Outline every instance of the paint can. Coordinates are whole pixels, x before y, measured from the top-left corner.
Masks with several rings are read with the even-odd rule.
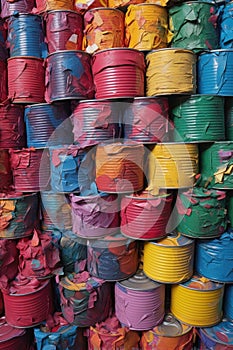
[[[108,318],[104,321],[95,325],[90,327],[89,331],[88,342],[88,350],[112,350],[116,349],[120,350],[127,349],[139,350],[139,344],[140,338],[139,333],[135,331],[131,331],[125,327],[121,327],[121,326],[118,320],[114,314],[113,316]]]
[[[7,30],[4,19],[0,18],[0,59],[4,61],[5,60],[9,57],[9,53],[7,49],[6,41],[7,37]],[[7,3],[9,4],[8,1]]]
[[[0,320],[0,350],[17,350],[19,349],[30,350],[33,343],[33,338],[31,333],[30,330],[22,329],[18,329],[9,325],[6,320],[5,317],[1,317]]]
[[[50,234],[44,232],[42,233],[38,230],[35,229],[32,237],[28,238],[23,238],[19,240],[17,244],[17,248],[19,251],[19,262],[18,269],[21,276],[29,279],[34,278],[39,279],[47,279],[55,275],[59,275],[63,274],[63,270],[61,266],[60,259],[60,253],[59,248],[57,242],[52,238]]]
[[[133,101],[129,102],[125,102],[125,107],[123,111],[124,135],[124,139],[130,139],[134,141],[141,142],[145,144],[150,143],[164,142],[168,140],[169,134],[169,126],[168,103],[168,99],[165,97],[156,97],[152,98],[140,97],[136,97]]]
[[[199,329],[198,333],[201,341],[200,348],[202,350],[209,350],[213,349],[220,350],[232,350],[233,348],[233,342],[232,338],[233,328],[233,324],[224,319],[220,323],[215,326],[206,328],[203,328]]]
[[[168,14],[166,8],[152,3],[142,3],[140,4],[130,5],[127,9],[125,16],[125,42],[127,47],[139,50],[144,50],[148,51],[167,47],[168,41]]]
[[[201,53],[198,57],[197,62],[197,74],[198,78],[197,83],[197,88],[198,94],[207,94],[223,96],[233,96],[233,49],[221,49],[219,50],[213,50]]]
[[[105,141],[113,141],[119,137],[120,137],[121,130],[120,126],[119,107],[118,102],[111,101],[97,100],[81,100],[74,109],[71,118],[73,125],[73,129],[74,139],[75,143],[81,146],[92,146]]]
[[[225,102],[225,114],[226,136],[226,140],[229,141],[233,141],[233,102],[231,97],[226,97],[224,98]]]
[[[233,189],[233,153],[233,141],[221,141],[208,145],[203,145],[200,149],[200,165],[201,181],[201,185],[205,187],[209,186],[209,187],[217,189]]]
[[[43,59],[35,57],[25,57],[20,56],[18,57],[12,57],[8,59],[8,98],[14,103],[27,104],[44,102],[45,82],[45,72],[44,63]]]
[[[0,148],[3,149],[13,148],[14,149],[18,148],[22,148],[26,146],[26,140],[24,120],[24,110],[23,106],[10,104],[0,105],[1,124],[0,125]]]
[[[88,272],[84,271],[79,274],[72,273],[61,279],[59,286],[61,301],[61,309],[64,317],[70,324],[79,326],[80,327],[89,327],[106,319],[110,314],[112,305],[111,288],[111,283],[89,276]]]
[[[32,235],[34,228],[39,228],[38,198],[37,193],[24,194],[12,192],[8,194],[4,194],[0,196],[0,206],[1,210],[0,221],[0,238],[15,239],[24,237]]]
[[[223,303],[224,309],[224,316],[228,321],[233,322],[233,284],[226,284],[225,288],[224,297],[224,305]]]
[[[0,149],[0,175],[1,179],[0,186],[0,191],[7,192],[9,191],[12,184],[12,176],[10,160],[9,151],[5,149]]]
[[[47,12],[53,10],[74,10],[74,5],[73,0],[36,0],[36,6],[38,13],[42,13]]]
[[[79,237],[90,239],[96,239],[102,237],[108,236],[117,232],[118,232],[120,222],[119,211],[119,204],[117,195],[113,194],[101,193],[85,196],[78,196],[74,194],[70,194],[72,213],[72,231]]]
[[[7,76],[9,68],[9,66],[7,71],[7,66],[5,60],[1,59],[0,60],[0,75],[1,79],[0,90],[0,103],[2,103],[6,101],[7,99],[7,86],[9,90],[9,87],[10,83],[7,84]]]
[[[50,157],[51,179],[51,187],[52,191],[57,192],[67,193],[74,192],[79,192],[80,188],[79,179],[79,169],[84,158],[85,158],[85,152],[78,147],[74,145],[63,147],[50,148]]]
[[[18,272],[19,253],[16,246],[17,242],[16,240],[2,239],[0,239],[0,270],[1,286],[2,290],[4,288],[4,284],[9,282],[13,280],[16,276]],[[4,314],[4,308],[2,292],[0,294],[0,315]],[[5,275],[7,281],[3,279]]]
[[[89,99],[93,97],[94,93],[94,89],[91,68],[91,56],[85,52],[77,50],[66,50],[54,52],[47,57],[46,78],[46,93],[45,97],[47,102],[51,102],[69,99]]]
[[[196,94],[196,56],[192,50],[169,48],[150,51],[146,56],[146,96],[151,96],[165,94],[165,95],[176,94]]]
[[[57,229],[61,231],[71,230],[72,226],[71,213],[71,208],[70,201],[65,194],[49,191],[40,191],[41,202],[40,200],[42,219],[42,226],[43,230],[50,230]]]
[[[206,95],[194,95],[190,96],[175,97],[171,112],[171,117],[174,123],[174,141],[193,142],[219,141],[225,139],[225,125],[224,102],[224,98],[220,96]]]
[[[158,188],[168,188],[172,189],[177,188],[185,188],[192,187],[195,181],[195,177],[198,172],[198,148],[196,144],[186,143],[162,143],[156,145],[149,154],[148,159],[149,163],[148,168],[149,169],[148,174],[149,185],[148,189],[153,193],[158,193]]]
[[[31,13],[33,8],[34,8],[34,0],[19,0],[7,1],[1,0],[1,18],[5,19],[5,18],[16,15],[17,14],[26,14]]]
[[[46,190],[49,188],[50,180],[50,173],[49,154],[48,149],[38,148],[26,148],[21,150],[14,150],[10,149],[10,161],[13,177],[14,187],[16,191],[25,192],[37,192],[41,190]]]
[[[42,350],[47,349],[47,345],[50,350],[50,346],[55,346],[55,350],[63,347],[63,344],[65,344],[67,350],[72,350],[79,339],[80,334],[78,332],[78,327],[73,325],[69,325],[60,313],[56,312],[50,319],[51,324],[49,322],[41,324],[40,327],[35,327],[34,332],[35,340],[38,350]]]
[[[136,192],[142,190],[143,186],[143,168],[144,146],[136,143],[127,141],[126,143],[119,142],[108,144],[98,144],[96,151],[96,183],[99,191],[112,193],[129,192]]]
[[[115,284],[115,309],[116,315],[122,326],[126,327],[132,330],[146,330],[151,329],[162,322],[165,313],[164,309],[165,291],[165,285],[152,281],[145,276],[141,270],[137,274],[125,280]]]
[[[28,279],[22,276],[21,279],[16,279],[11,283],[8,291],[3,291],[3,295],[5,308],[5,313],[6,321],[12,326],[16,328],[22,328],[33,327],[41,323],[47,318],[49,314],[53,312],[51,279],[44,280],[32,279]]]
[[[7,43],[10,53],[10,57],[28,56],[31,57],[43,58],[45,49],[44,38],[44,34],[42,24],[42,17],[39,15],[26,13],[24,14],[19,14],[11,16],[7,19],[8,30]]]
[[[195,270],[198,274],[210,279],[214,281],[225,283],[233,283],[233,266],[232,257],[233,239],[233,235],[231,231],[223,233],[220,237],[208,241],[198,240],[196,244],[195,266]]]
[[[96,240],[87,240],[87,269],[91,275],[104,280],[109,281],[119,281],[127,278],[135,274],[137,270],[139,262],[139,258],[137,242],[130,239],[126,238],[119,233],[113,235],[104,237],[104,238]]]
[[[219,49],[218,42],[219,32],[217,24],[218,18],[218,9],[214,2],[198,1],[189,1],[187,2],[183,2],[175,6],[169,7],[169,23],[172,34],[171,47],[179,47],[192,50],[196,53],[206,50]]]
[[[227,190],[226,202],[227,218],[229,228],[233,228],[233,191],[229,190],[228,192]]]
[[[210,327],[219,323],[222,317],[222,307],[224,288],[224,284],[216,283],[209,280],[203,277],[197,276],[193,276],[190,280],[182,284],[172,285],[171,290],[171,312],[180,321],[192,326],[201,327]]]
[[[224,4],[219,21],[219,42],[220,46],[219,47],[223,49],[228,48],[233,48],[233,39],[232,32],[231,28],[233,27],[233,18],[232,16],[233,4],[230,0],[230,2]]]
[[[57,10],[46,13],[44,17],[46,25],[46,40],[48,44],[48,50],[49,54],[61,50],[82,50],[83,32],[83,20],[82,16],[78,13],[73,11],[63,10]]]
[[[24,115],[24,119],[26,126],[27,143],[27,147],[34,147],[36,148],[69,144],[72,144],[73,140],[72,131],[72,126],[69,117],[70,116],[69,105],[66,103],[55,103],[53,104],[44,103],[26,106]]]
[[[126,196],[122,198],[121,203],[121,231],[123,235],[132,238],[140,240],[150,240],[159,239],[166,236],[166,227],[171,213],[173,196],[170,194],[163,194],[155,196],[151,195],[148,191],[141,192]]]
[[[99,50],[108,49],[116,47],[124,47],[124,30],[125,32],[124,23],[124,13],[117,9],[106,7],[98,7],[100,8],[89,9],[84,15],[84,35],[83,48],[89,53],[93,53]]]
[[[75,272],[76,274],[82,272],[86,264],[87,256],[87,249],[86,240],[79,238],[71,231],[66,231],[61,234],[62,235],[61,239],[59,243],[61,259],[62,265],[64,269],[65,274],[69,274],[70,273]]]
[[[176,204],[178,213],[178,222],[177,230],[183,235],[194,238],[202,238],[200,239],[218,237],[223,234],[227,226],[226,215],[226,192],[210,189],[195,187],[185,192],[179,193]]]
[[[153,280],[162,283],[180,283],[186,281],[191,278],[193,273],[194,251],[194,241],[179,234],[171,233],[167,237],[156,242],[147,242],[144,244],[143,261],[143,270],[145,274],[148,277]]]
[[[95,96],[97,99],[108,98],[118,98],[144,96],[144,77],[145,69],[144,54],[135,49],[123,48],[112,48],[110,49],[102,50],[97,52],[93,55],[92,66],[92,72],[96,91]]]
[[[158,350],[171,349],[178,349],[193,350],[193,338],[194,332],[192,327],[182,323],[175,318],[172,314],[166,314],[162,323],[151,330],[142,332],[141,341],[141,350],[150,350],[154,349]]]

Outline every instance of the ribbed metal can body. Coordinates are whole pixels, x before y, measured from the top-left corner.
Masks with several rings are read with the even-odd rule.
[[[174,98],[174,102],[171,113],[174,124],[174,141],[194,142],[209,141],[218,141],[225,140],[225,126],[224,103],[224,98],[219,96],[203,95],[193,95],[189,97],[180,97]]]
[[[224,49],[227,48],[233,48],[233,37],[231,27],[232,29],[233,23],[233,15],[232,17],[233,6],[232,2],[229,2],[224,5],[221,15],[219,23],[219,40],[220,48]]]
[[[4,191],[9,190],[9,186],[12,185],[12,171],[10,161],[10,156],[8,150],[4,149],[0,149],[0,172],[1,180],[0,187],[0,191]]]
[[[201,343],[200,345],[202,350],[218,349],[231,350],[233,349],[232,333],[233,331],[232,323],[224,319],[224,320],[215,326],[206,328],[203,328],[199,330],[200,334]]]
[[[223,96],[233,96],[233,49],[222,49],[220,50],[214,50],[200,54],[197,61],[197,73],[198,77],[197,86],[197,92],[200,94],[209,94]]]
[[[187,280],[191,277],[193,273],[194,251],[194,241],[186,238],[179,234],[177,235],[170,235],[156,242],[146,242],[144,246],[143,261],[143,270],[146,275],[153,280],[163,283],[179,283],[183,282]]]
[[[231,284],[229,284],[225,286],[224,299],[224,317],[231,322],[233,321],[233,285]]]
[[[222,315],[222,308],[224,288],[224,284],[215,283],[203,277],[193,276],[190,280],[184,283],[172,286],[171,293],[171,312],[176,318],[185,323],[193,326],[202,327],[210,327],[220,322]]]

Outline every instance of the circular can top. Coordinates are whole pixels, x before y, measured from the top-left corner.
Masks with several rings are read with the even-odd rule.
[[[161,286],[161,284],[153,281],[146,277],[142,270],[139,270],[136,274],[129,278],[120,282],[117,282],[117,284],[121,285],[121,286],[131,290],[146,291],[152,290],[156,289]]]
[[[226,345],[233,345],[233,323],[228,321],[225,319],[223,319],[222,322],[221,322],[215,326],[206,328],[202,328],[201,332],[202,332],[209,338],[210,338],[218,343]]]
[[[159,336],[168,337],[176,337],[184,334],[188,332],[192,329],[192,327],[182,323],[178,320],[171,314],[166,314],[168,315],[165,315],[163,322],[154,328],[153,329],[153,333],[154,333]]]
[[[213,290],[215,290],[223,288],[224,284],[211,281],[207,278],[195,275],[191,278],[191,279],[179,285],[181,285],[189,289],[196,290],[202,290],[203,292],[207,292]]]
[[[170,233],[168,236],[160,240],[155,242],[151,242],[151,243],[159,246],[172,247],[170,248],[185,246],[190,245],[194,243],[194,240],[191,239],[181,235],[180,233]]]
[[[17,192],[11,191],[13,192],[3,193],[1,191],[0,196],[0,200],[15,200],[24,198],[29,197],[37,197],[37,193],[35,192],[31,192],[33,193],[26,194],[22,192]]]
[[[165,198],[167,198],[171,196],[172,195],[168,193],[164,193],[156,195],[151,194],[149,191],[145,190],[144,191],[136,193],[135,193],[128,195],[124,196],[127,198],[139,200],[155,200]]]
[[[5,342],[13,338],[21,336],[25,334],[25,330],[23,329],[15,328],[9,325],[6,320],[5,317],[1,317],[0,320],[0,343]]]

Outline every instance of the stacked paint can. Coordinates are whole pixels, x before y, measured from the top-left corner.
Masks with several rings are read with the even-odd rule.
[[[0,125],[0,256],[0,286],[3,296],[5,318],[1,323],[0,350],[36,346],[38,350],[55,349],[65,345],[70,350],[103,349],[158,350],[183,348],[189,350],[193,347],[194,327],[198,327],[199,348],[205,350],[221,347],[231,348],[233,309],[231,304],[232,270],[231,246],[232,236],[232,172],[233,168],[232,125],[232,34],[229,28],[231,21],[231,3],[224,5],[202,1],[187,2],[127,0],[64,1],[44,0],[1,2],[1,15],[8,28],[8,36],[0,42],[0,96],[2,121]],[[6,65],[4,53],[5,43],[10,55]],[[25,328],[34,328],[34,340],[31,331]],[[0,32],[4,36],[4,28],[0,26]]]

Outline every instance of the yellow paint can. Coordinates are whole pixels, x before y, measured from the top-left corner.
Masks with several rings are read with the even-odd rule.
[[[189,280],[193,273],[194,247],[194,240],[189,239],[179,234],[170,234],[165,238],[155,242],[146,242],[144,246],[144,257],[143,270],[146,275],[151,279],[163,283],[178,283]]]
[[[187,324],[198,327],[210,327],[220,322],[222,315],[222,306],[224,290],[224,284],[213,282],[203,277],[193,276],[190,280],[184,283],[172,286],[171,291],[171,311],[176,318]]]
[[[148,189],[154,193],[158,193],[158,188],[186,188],[194,186],[195,177],[198,172],[198,147],[196,144],[186,143],[164,143],[162,144],[158,144],[154,147],[149,155],[149,160],[148,175],[149,185]]]

